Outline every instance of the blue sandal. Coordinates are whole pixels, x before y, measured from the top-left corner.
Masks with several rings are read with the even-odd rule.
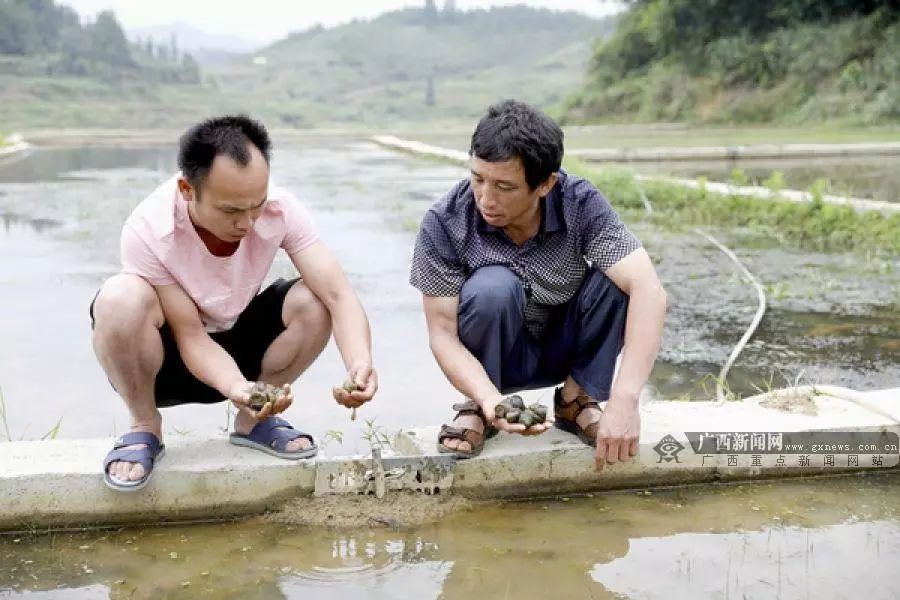
[[[147,432],[131,432],[123,435],[116,440],[113,449],[107,455],[103,464],[105,484],[111,489],[118,491],[131,492],[139,490],[146,486],[150,479],[155,464],[164,455],[165,447],[154,434]],[[145,474],[142,479],[131,481],[121,481],[110,476],[108,469],[111,462],[122,461],[140,464],[144,468]],[[137,444],[146,444],[147,447],[139,449],[124,449],[125,447]]]
[[[233,444],[253,448],[279,458],[293,460],[312,457],[317,454],[318,448],[312,435],[295,429],[286,420],[273,416],[269,416],[255,425],[248,435],[236,433],[230,434],[229,441]],[[307,438],[311,444],[309,448],[289,453],[286,449],[289,442],[302,437]]]

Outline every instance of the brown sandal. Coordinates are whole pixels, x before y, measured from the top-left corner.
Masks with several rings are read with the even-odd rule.
[[[481,432],[470,428],[459,427],[443,424],[438,437],[438,451],[442,453],[454,454],[457,458],[469,458],[477,456],[483,450],[484,442],[498,433],[497,429],[489,424],[480,407],[477,403],[471,400],[453,405],[453,409],[458,411],[454,420],[464,415],[477,415],[481,420],[485,430]],[[467,451],[447,447],[442,443],[448,439],[455,439],[468,442],[472,449]]]
[[[568,402],[564,402],[562,398],[562,388],[556,388],[554,395],[554,406],[555,426],[564,431],[578,436],[582,442],[592,447],[596,447],[596,433],[599,420],[590,422],[587,427],[583,428],[577,423],[577,419],[583,410],[590,408],[595,408],[602,411],[597,400],[587,395],[581,395]]]

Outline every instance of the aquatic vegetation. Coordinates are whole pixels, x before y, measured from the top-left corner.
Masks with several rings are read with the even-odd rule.
[[[693,189],[660,180],[638,181],[630,170],[619,167],[594,168],[576,160],[567,160],[566,167],[569,171],[592,181],[627,218],[645,210],[638,191],[643,190],[655,210],[650,219],[654,224],[673,229],[685,228],[696,225],[743,227],[775,236],[781,241],[800,248],[821,251],[852,251],[877,256],[895,256],[900,254],[900,213],[886,214],[876,211],[860,212],[853,208],[824,202],[823,195],[827,181],[817,181],[809,190],[812,199],[808,202],[795,202],[775,196],[767,199],[746,197],[712,192],[705,187],[701,178],[699,188]],[[781,185],[776,178],[772,187]]]

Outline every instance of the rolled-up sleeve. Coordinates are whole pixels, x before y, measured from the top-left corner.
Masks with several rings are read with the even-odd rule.
[[[581,205],[583,209],[580,221],[585,259],[597,269],[604,272],[637,249],[641,247],[641,242],[626,226],[604,196],[597,189],[590,185],[585,185],[578,191],[587,195]]]

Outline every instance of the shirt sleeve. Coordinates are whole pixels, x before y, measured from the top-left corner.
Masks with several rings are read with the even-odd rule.
[[[319,236],[313,218],[305,207],[290,193],[286,193],[280,201],[285,221],[286,231],[281,247],[290,255],[305,249],[319,240]]]
[[[146,242],[133,227],[130,223],[126,222],[123,228],[120,240],[120,250],[123,272],[140,276],[153,286],[159,286],[175,284],[175,279]]]
[[[458,296],[465,282],[465,273],[463,267],[443,226],[433,211],[429,210],[424,216],[414,248],[410,274],[410,283],[425,295],[430,296],[449,297]]]
[[[584,245],[584,257],[595,268],[604,272],[637,249],[641,247],[641,243],[626,226],[601,192],[585,181],[585,185],[582,219],[582,238]]]

